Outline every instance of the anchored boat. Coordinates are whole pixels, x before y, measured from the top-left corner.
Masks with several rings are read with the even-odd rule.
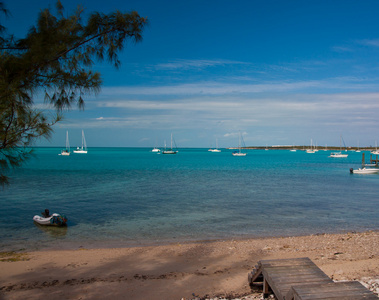
[[[54,213],[50,215],[49,212],[50,211],[46,209],[45,212],[42,213],[42,216],[36,215],[33,217],[33,221],[41,225],[56,226],[65,226],[67,222],[67,220],[66,216],[62,214]]]

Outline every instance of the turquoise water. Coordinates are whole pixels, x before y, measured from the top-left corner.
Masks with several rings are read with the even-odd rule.
[[[302,151],[292,152],[284,150],[249,150],[246,157],[233,157],[230,150],[223,149],[221,153],[212,153],[204,149],[179,149],[178,155],[159,155],[145,148],[90,148],[88,155],[72,154],[68,157],[59,156],[60,148],[37,148],[33,159],[11,174],[12,183],[0,193],[0,249],[20,249],[131,246],[202,240],[271,236],[283,236],[379,229],[379,199],[378,195],[379,175],[353,175],[348,172],[351,167],[358,168],[361,161],[361,153],[349,152],[349,158],[328,158],[329,152],[320,151],[314,154],[309,154]],[[64,213],[69,219],[67,228],[47,228],[35,225],[31,218],[48,207],[51,212]]]

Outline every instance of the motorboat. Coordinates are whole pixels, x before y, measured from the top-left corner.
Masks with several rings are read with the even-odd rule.
[[[331,153],[329,157],[339,158],[348,157],[348,154],[344,154],[341,152],[335,152]]]
[[[364,168],[360,168],[355,170],[352,168],[350,169],[350,173],[355,174],[374,174],[379,173],[379,168],[368,168],[362,167]]]
[[[56,213],[54,213],[48,216],[42,216],[36,215],[33,217],[33,221],[41,225],[54,226],[65,226],[67,222],[67,219],[65,215]]]

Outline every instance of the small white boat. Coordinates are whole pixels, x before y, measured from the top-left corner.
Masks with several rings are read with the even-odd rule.
[[[62,226],[66,225],[67,219],[65,215],[62,215],[57,213],[53,213],[51,216],[47,217],[36,215],[33,217],[33,221],[41,225],[56,226]]]
[[[216,148],[212,149],[212,148],[207,151],[212,152],[217,153],[222,151],[219,149],[218,148],[218,141],[216,138]]]
[[[160,149],[154,147],[151,152],[160,152]]]
[[[340,152],[335,152],[331,153],[329,157],[339,158],[348,157],[348,154],[344,154]]]
[[[350,169],[350,173],[355,174],[374,174],[379,173],[379,168],[367,168],[363,167],[365,168],[360,168],[355,170],[352,168]]]
[[[74,153],[87,154],[87,147],[85,138],[83,129],[82,132],[82,145],[80,149],[80,147],[76,147],[78,148],[72,152]]]
[[[342,140],[342,135],[340,135],[340,152],[336,152],[330,153],[332,154],[328,157],[335,158],[344,158],[348,157],[348,153],[344,154],[341,152],[342,147],[342,143],[343,139]],[[345,152],[347,152],[347,149],[345,144],[345,150],[346,148]]]
[[[311,138],[311,145],[309,149],[306,149],[306,153],[316,153],[316,150],[314,146],[313,145],[313,141]]]
[[[68,134],[68,130],[66,133],[66,149],[62,150],[60,154],[59,155],[65,156],[69,156],[70,154],[70,148]]]
[[[240,132],[239,135],[239,142],[238,151],[235,151],[231,154],[234,156],[246,156],[247,153],[241,152],[241,139],[244,144],[243,138]]]
[[[166,143],[165,146],[165,150],[162,151],[162,154],[177,154],[178,151],[177,150],[173,150],[173,136],[171,132],[171,148],[167,150],[166,147]]]
[[[231,154],[234,156],[246,156],[246,153],[238,152],[236,151]]]

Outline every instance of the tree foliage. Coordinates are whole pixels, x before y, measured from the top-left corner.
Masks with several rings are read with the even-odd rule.
[[[20,166],[31,154],[30,147],[39,137],[50,138],[52,131],[52,125],[61,120],[63,112],[76,104],[80,109],[84,109],[84,96],[93,93],[98,93],[102,84],[100,73],[91,71],[93,64],[98,61],[105,61],[117,68],[121,65],[117,55],[126,46],[128,41],[137,42],[142,41],[142,32],[147,23],[147,19],[139,16],[138,12],[122,13],[118,11],[108,14],[94,12],[84,21],[84,11],[80,6],[72,15],[66,16],[61,1],[57,1],[55,16],[49,9],[42,10],[39,15],[36,24],[31,27],[25,38],[17,39],[12,35],[5,36],[5,28],[0,25],[0,184],[8,183],[7,171],[12,168]],[[56,113],[50,114],[35,108],[33,97],[42,91],[45,95],[45,101],[55,108]],[[0,14],[9,15],[2,1],[0,3]]]

